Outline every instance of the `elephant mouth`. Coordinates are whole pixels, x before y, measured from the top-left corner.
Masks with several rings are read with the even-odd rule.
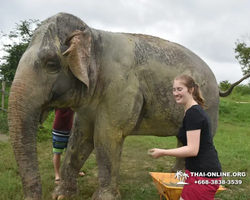
[[[52,109],[51,109],[45,109],[47,110],[42,110],[39,121],[40,124],[43,124],[48,117],[51,110],[52,112]]]

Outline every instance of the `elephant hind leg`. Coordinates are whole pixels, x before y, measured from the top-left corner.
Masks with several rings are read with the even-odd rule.
[[[103,134],[104,133],[96,134],[100,136],[95,141],[96,154],[97,160],[99,173],[98,174],[99,183],[99,187],[97,191],[96,190],[92,197],[92,200],[120,200],[121,196],[118,187],[118,182],[120,163],[123,144],[124,139],[122,136],[122,130],[116,130],[115,132],[111,131],[111,133],[107,133]],[[116,134],[114,138],[114,133]],[[113,140],[111,143],[111,139]]]

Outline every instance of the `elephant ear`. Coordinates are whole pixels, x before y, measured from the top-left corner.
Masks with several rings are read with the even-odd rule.
[[[66,56],[66,60],[73,74],[89,88],[89,80],[88,73],[90,64],[91,56],[91,36],[89,32],[81,31],[77,30],[73,32],[66,38],[65,44],[70,47],[61,55]]]

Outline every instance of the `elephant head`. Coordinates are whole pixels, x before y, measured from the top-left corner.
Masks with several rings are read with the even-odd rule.
[[[36,138],[38,124],[44,121],[49,111],[54,108],[67,107],[75,107],[79,106],[79,100],[82,95],[79,91],[85,88],[89,92],[88,88],[92,84],[94,80],[88,76],[90,72],[92,44],[90,28],[77,17],[63,13],[59,13],[43,22],[41,26],[36,30],[28,48],[20,60],[10,92],[9,103],[9,111],[8,115],[10,136],[19,172],[21,176],[25,199],[42,199],[42,192],[41,181],[39,173],[36,145]],[[88,97],[85,93],[86,102]],[[93,66],[91,70],[96,70]]]

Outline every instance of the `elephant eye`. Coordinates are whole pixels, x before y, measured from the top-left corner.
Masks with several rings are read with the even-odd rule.
[[[52,61],[48,61],[45,66],[45,71],[50,74],[53,74],[57,73],[61,70],[61,66],[56,62]]]

